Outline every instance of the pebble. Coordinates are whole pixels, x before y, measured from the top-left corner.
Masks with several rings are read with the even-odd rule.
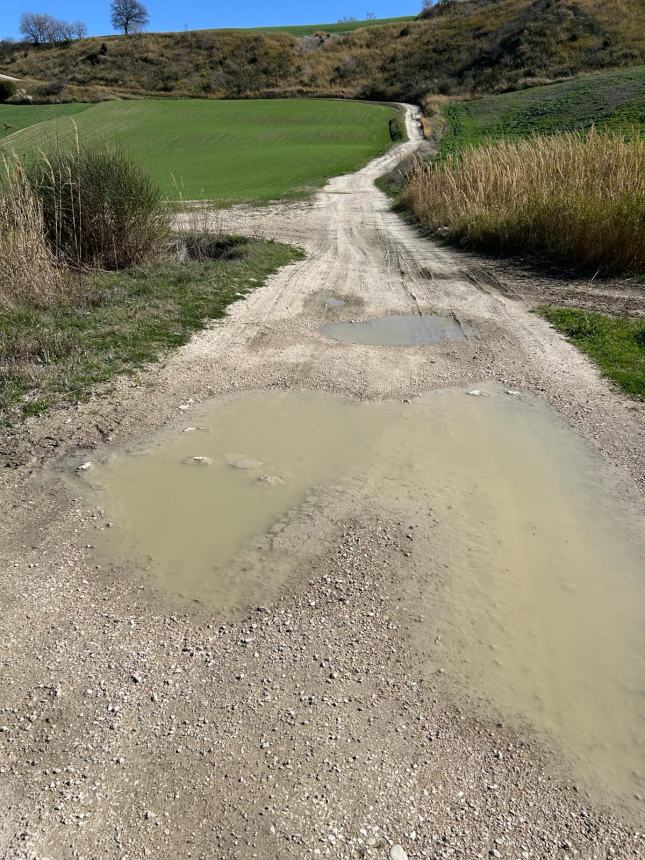
[[[390,860],[408,860],[407,854],[402,846],[396,844],[391,847],[389,854]]]
[[[212,464],[212,459],[206,456],[199,455],[191,457],[189,462],[199,465],[207,466]]]
[[[282,485],[286,482],[281,477],[273,475],[262,475],[257,478],[257,483],[263,483],[267,484],[271,486],[277,486]]]
[[[92,468],[93,464],[92,461],[86,461],[78,466],[76,471],[79,472],[83,472],[88,470]]]

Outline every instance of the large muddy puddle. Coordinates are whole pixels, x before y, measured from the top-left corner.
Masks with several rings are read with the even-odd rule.
[[[458,319],[452,316],[447,317],[435,315],[392,315],[359,322],[345,321],[325,323],[322,327],[322,333],[333,339],[348,343],[377,346],[415,346],[433,344],[443,341],[463,341],[468,338],[477,337],[477,331],[473,326],[461,323]]]
[[[269,392],[222,400],[191,414],[191,422],[153,440],[146,448],[110,455],[83,474],[115,525],[105,533],[108,551],[142,561],[159,588],[205,602],[217,610],[266,601],[285,580],[311,534],[319,534],[327,505],[327,523],[363,506],[393,512],[414,526],[410,557],[401,557],[411,631],[428,673],[442,672],[443,681],[521,726],[526,724],[548,735],[589,784],[628,799],[645,790],[645,591],[643,573],[643,533],[637,521],[604,484],[602,470],[583,442],[540,402],[492,386],[471,397],[463,391],[437,392],[409,403],[363,404],[330,396]]]

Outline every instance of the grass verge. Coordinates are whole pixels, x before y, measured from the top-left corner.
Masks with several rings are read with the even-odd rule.
[[[52,405],[82,401],[99,384],[108,382],[118,375],[130,373],[160,358],[171,349],[185,344],[194,332],[205,327],[209,320],[222,317],[229,304],[260,284],[278,268],[300,257],[300,251],[277,243],[240,239],[219,244],[220,259],[198,262],[168,263],[130,269],[115,273],[103,273],[80,276],[76,284],[70,279],[61,299],[43,307],[27,303],[0,309],[0,419],[7,424],[22,416],[39,414]]]
[[[645,398],[645,319],[615,318],[598,313],[575,308],[541,307],[536,311],[563,334],[596,363],[604,376],[608,377],[630,396],[641,399]]]

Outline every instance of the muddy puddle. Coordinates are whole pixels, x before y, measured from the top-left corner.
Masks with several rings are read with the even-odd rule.
[[[477,331],[473,326],[463,324],[454,317],[446,317],[434,315],[393,315],[360,322],[329,322],[322,326],[322,332],[328,337],[346,343],[379,346],[414,346],[437,343],[443,341],[463,341],[467,338],[477,337]]]
[[[164,590],[204,602],[216,610],[266,601],[288,578],[308,542],[348,512],[366,507],[396,512],[414,527],[409,556],[401,558],[410,632],[431,676],[441,669],[443,682],[513,722],[545,733],[588,785],[628,800],[645,790],[645,599],[642,528],[604,485],[601,469],[582,441],[539,401],[485,386],[476,397],[457,390],[434,393],[409,403],[363,404],[330,396],[290,393],[253,394],[220,401],[191,414],[191,423],[157,438],[145,448],[112,454],[80,475],[115,525],[105,533],[104,550],[144,562],[151,580]]]

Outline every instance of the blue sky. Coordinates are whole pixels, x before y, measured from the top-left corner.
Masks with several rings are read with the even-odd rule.
[[[328,23],[349,15],[363,19],[367,12],[374,12],[378,18],[417,14],[422,0],[334,0],[304,4],[290,0],[271,5],[252,0],[242,3],[217,3],[212,0],[188,0],[181,2],[173,0],[144,0],[151,17],[150,30],[157,31],[226,27],[266,26],[286,24]],[[0,0],[0,37],[18,36],[18,22],[23,11],[45,12],[66,20],[85,20],[92,36],[113,33],[109,20],[109,0]]]

